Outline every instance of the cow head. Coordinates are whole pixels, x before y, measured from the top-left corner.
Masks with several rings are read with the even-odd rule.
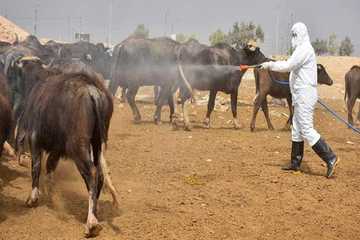
[[[13,84],[12,90],[13,92],[13,108],[16,118],[18,118],[22,112],[24,103],[31,90],[34,86],[40,82],[45,80],[47,75],[46,67],[38,57],[32,56],[27,56],[19,58],[14,65],[15,71],[19,74],[16,80]]]
[[[331,86],[333,84],[333,80],[332,79],[327,72],[324,66],[320,64],[317,64],[318,83],[321,84],[323,84]]]
[[[253,44],[249,43],[245,45],[243,45],[242,50],[244,54],[242,54],[242,60],[240,64],[244,64],[253,65],[262,63],[266,61],[267,60],[265,56],[261,51],[260,48]]]

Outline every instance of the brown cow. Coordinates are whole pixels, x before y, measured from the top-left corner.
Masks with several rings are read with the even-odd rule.
[[[345,76],[345,95],[344,99],[347,103],[348,118],[348,122],[352,125],[354,124],[352,113],[353,108],[357,99],[360,98],[360,66],[353,66]],[[360,121],[360,105],[359,107],[359,111],[357,117],[358,121]]]
[[[29,145],[32,158],[32,191],[26,202],[29,207],[33,207],[37,205],[39,197],[39,180],[41,169],[41,156],[45,153],[49,154],[46,164],[47,176],[51,179],[61,157],[73,160],[86,184],[89,195],[89,207],[85,234],[88,237],[97,235],[101,229],[97,219],[97,202],[105,179],[112,191],[114,203],[117,205],[116,192],[111,183],[103,156],[104,146],[107,141],[108,130],[113,109],[112,98],[103,85],[101,77],[86,67],[82,69],[76,65],[70,66],[65,70],[48,71],[44,68],[39,60],[22,59],[18,66],[21,70],[23,78],[28,87],[24,111],[19,120],[19,128],[17,140],[22,133],[25,140]]]
[[[274,128],[270,120],[270,119],[267,101],[267,95],[277,98],[286,98],[288,105],[290,114],[288,120],[286,124],[285,129],[289,129],[291,125],[292,121],[293,112],[292,105],[292,99],[289,84],[288,85],[289,77],[289,73],[284,73],[269,71],[268,70],[254,69],[255,80],[256,86],[256,96],[254,100],[253,114],[250,126],[251,131],[254,131],[255,128],[256,116],[261,106],[264,113],[265,118],[269,129],[274,131]],[[320,64],[317,64],[318,82],[320,84],[325,84],[331,86],[333,83],[333,81],[328,74],[324,66]]]

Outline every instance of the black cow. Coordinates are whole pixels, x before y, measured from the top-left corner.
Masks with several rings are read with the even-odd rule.
[[[241,50],[237,50],[226,44],[222,43],[209,48],[204,49],[195,56],[188,58],[185,53],[181,55],[181,62],[186,65],[179,68],[182,77],[191,87],[191,88],[203,91],[207,90],[210,91],[207,114],[204,123],[206,128],[210,128],[210,116],[214,108],[217,92],[221,91],[231,95],[231,105],[234,127],[239,129],[240,125],[237,119],[237,106],[238,90],[244,71],[240,71],[239,65],[244,64],[250,65],[257,64],[264,62],[266,59],[259,48],[251,46],[244,46]],[[191,94],[183,87],[181,90],[181,101],[183,110],[185,130],[190,130],[190,125],[186,110],[186,100],[190,98]]]
[[[256,96],[254,100],[254,106],[252,118],[250,126],[250,130],[253,132],[255,128],[256,116],[261,106],[269,129],[272,130],[274,129],[270,119],[267,100],[267,94],[275,98],[286,98],[288,105],[290,114],[284,129],[289,129],[292,123],[293,110],[292,103],[292,98],[289,85],[289,73],[283,73],[266,70],[256,69],[254,71],[256,90]],[[318,84],[325,84],[330,86],[333,84],[333,80],[331,78],[328,74],[324,66],[320,64],[317,64]]]
[[[353,108],[355,104],[357,99],[360,98],[360,66],[355,65],[349,70],[345,76],[345,94],[344,99],[347,105],[348,117],[348,122],[353,126],[354,122],[352,114]],[[360,105],[359,107],[359,111],[357,117],[358,121],[360,121]]]
[[[27,56],[35,56],[41,59],[45,63],[50,64],[56,57],[58,54],[51,49],[41,44],[35,36],[29,36],[22,42],[16,43],[7,49],[1,56],[4,66],[4,72],[7,77],[10,90],[10,99],[13,111],[15,116],[16,121],[20,115],[21,109],[20,103],[22,102],[22,97],[21,92],[23,87],[22,84],[24,83],[19,79],[21,78],[20,73],[15,66],[16,62],[21,58]]]
[[[114,51],[112,69],[112,78],[109,89],[114,96],[119,86],[127,89],[126,94],[127,100],[132,110],[136,124],[141,121],[141,116],[135,102],[135,97],[138,91],[141,86],[160,86],[159,96],[157,99],[157,107],[154,116],[155,123],[160,123],[161,119],[161,109],[164,104],[169,104],[170,108],[170,119],[174,112],[174,104],[172,95],[177,89],[181,80],[176,67],[177,59],[177,50],[180,46],[179,43],[168,38],[147,39],[137,38],[130,38],[115,47]]]
[[[110,79],[110,73],[111,57],[109,53],[107,48],[101,43],[95,45],[95,44],[87,42],[82,41],[74,43],[58,43],[54,41],[48,41],[45,46],[53,50],[52,51],[57,53],[57,57],[64,61],[78,60],[82,62],[91,67],[95,71],[102,74],[104,79]]]
[[[46,70],[38,59],[20,59],[19,67],[22,73],[22,79],[27,83],[25,109],[20,119],[17,140],[24,138],[29,145],[32,158],[32,191],[26,202],[29,207],[33,207],[37,205],[39,197],[39,180],[41,169],[41,157],[45,152],[49,154],[46,164],[47,174],[50,178],[58,164],[60,158],[68,158],[73,160],[85,182],[89,193],[89,208],[85,233],[87,237],[97,235],[101,229],[97,219],[97,203],[103,184],[104,176],[112,191],[114,203],[117,204],[116,192],[111,183],[105,161],[103,157],[104,146],[107,141],[108,130],[113,109],[112,98],[103,85],[101,77],[88,68],[80,68],[76,65],[70,66],[66,69]]]
[[[0,157],[1,157],[4,147],[5,142],[9,139],[13,125],[12,122],[12,112],[10,103],[9,98],[9,89],[8,89],[6,76],[4,75],[2,67],[0,65]]]

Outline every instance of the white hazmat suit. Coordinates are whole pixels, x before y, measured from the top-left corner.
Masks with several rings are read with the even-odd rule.
[[[320,138],[319,134],[313,127],[313,112],[318,98],[317,91],[317,69],[316,56],[309,37],[307,27],[302,23],[296,23],[292,28],[291,33],[292,37],[291,38],[292,46],[295,50],[291,56],[287,61],[266,62],[263,67],[273,71],[284,72],[290,72],[290,88],[292,95],[294,110],[292,133],[292,140],[295,142],[300,142],[307,140],[310,146],[312,146],[316,144]]]
[[[312,148],[327,165],[327,172],[326,176],[329,178],[333,175],[336,164],[339,162],[337,157],[325,141],[313,127],[313,118],[315,106],[318,98],[317,91],[317,68],[315,52],[310,42],[307,27],[302,23],[296,23],[292,28],[291,33],[292,37],[291,40],[294,51],[290,58],[286,61],[270,62],[266,62],[261,65],[262,68],[280,72],[290,72],[290,88],[292,95],[294,110],[292,132],[292,140],[291,163],[289,167],[282,168],[285,170],[292,170],[299,171],[304,153],[304,140],[306,140]]]

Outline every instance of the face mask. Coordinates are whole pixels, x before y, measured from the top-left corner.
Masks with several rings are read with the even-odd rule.
[[[297,46],[297,34],[293,32],[291,35],[291,43],[293,48],[296,48]]]

